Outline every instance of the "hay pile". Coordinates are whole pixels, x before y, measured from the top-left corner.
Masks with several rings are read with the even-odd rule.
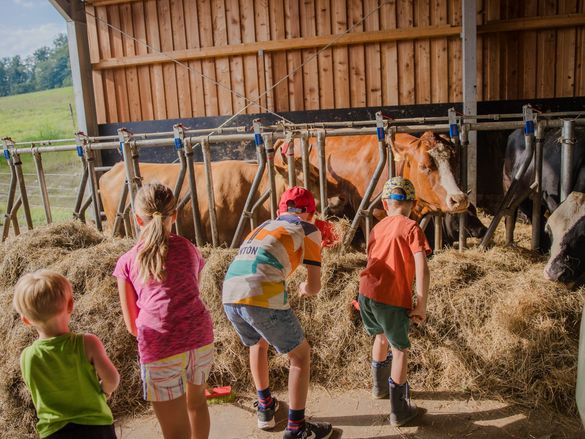
[[[432,280],[427,324],[412,331],[411,381],[415,389],[465,391],[533,406],[548,406],[565,413],[575,413],[574,393],[578,332],[582,306],[585,301],[585,288],[572,293],[542,278],[543,259],[519,248],[496,247],[486,252],[471,250],[461,254],[453,250],[441,252],[430,262]],[[5,341],[0,346],[0,429],[15,432],[12,437],[29,435],[34,425],[34,414],[28,394],[21,383],[18,362],[18,353],[34,339],[34,334],[23,326],[11,309],[11,287],[22,273],[42,267],[51,267],[65,274],[74,283],[75,309],[72,321],[72,330],[94,332],[103,340],[109,353],[122,375],[122,384],[110,402],[116,416],[132,414],[143,409],[135,342],[125,329],[121,316],[114,279],[110,275],[118,257],[132,245],[131,241],[106,239],[89,227],[72,222],[33,231],[0,245],[0,305],[6,310],[0,318],[0,337]],[[340,253],[338,248],[324,253],[323,290],[318,298],[300,299],[292,293],[291,304],[300,319],[313,350],[312,383],[330,389],[369,388],[369,366],[371,342],[350,304],[358,289],[358,274],[365,264],[363,253]],[[202,295],[212,313],[215,326],[217,357],[209,385],[233,385],[237,391],[246,392],[252,390],[247,354],[223,313],[220,292],[224,274],[234,254],[233,250],[203,248],[207,261],[201,284]],[[285,356],[271,355],[271,375],[273,388],[281,389],[286,385],[288,366]],[[301,268],[287,283],[293,293],[305,274]],[[521,230],[520,237],[530,234]]]

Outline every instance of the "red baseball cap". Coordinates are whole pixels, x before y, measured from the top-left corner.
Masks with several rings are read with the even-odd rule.
[[[310,191],[302,187],[295,186],[287,190],[282,194],[279,205],[279,213],[285,213],[289,212],[296,213],[304,213],[302,212],[313,213],[316,211],[316,207],[314,197]],[[289,204],[293,204],[294,205],[289,207]]]

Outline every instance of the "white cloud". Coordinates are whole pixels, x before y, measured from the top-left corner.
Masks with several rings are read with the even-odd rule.
[[[63,24],[51,23],[44,24],[34,27],[3,27],[2,38],[0,38],[0,58],[18,55],[25,57],[32,54],[35,50],[43,46],[52,46],[53,41],[59,33],[66,33],[66,25],[64,21]],[[17,0],[21,2],[26,0]]]
[[[37,5],[37,6],[42,2],[39,0],[13,0],[13,1],[16,5],[24,7],[28,9],[32,9],[33,7]]]

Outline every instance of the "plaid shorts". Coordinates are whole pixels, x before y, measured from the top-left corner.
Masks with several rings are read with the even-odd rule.
[[[204,384],[208,378],[213,361],[214,355],[214,347],[212,343],[196,349],[171,356],[151,363],[141,364],[141,375],[143,383],[143,391],[144,399],[148,401],[169,401],[180,397],[186,393],[187,383],[198,385]]]

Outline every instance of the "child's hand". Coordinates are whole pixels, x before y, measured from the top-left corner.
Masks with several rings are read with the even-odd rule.
[[[306,289],[307,285],[307,283],[306,281],[299,283],[299,288],[298,292],[300,297],[309,297],[312,295],[308,293]]]
[[[410,311],[409,316],[413,323],[417,324],[421,324],[425,321],[426,317],[426,310],[424,306],[421,306],[417,305],[414,309]]]

